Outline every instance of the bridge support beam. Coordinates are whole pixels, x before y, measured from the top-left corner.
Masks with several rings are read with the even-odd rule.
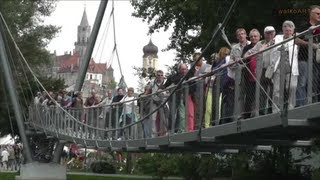
[[[54,148],[54,152],[53,163],[55,163],[59,164],[61,159],[61,157],[65,143],[66,142],[58,141],[55,150]]]
[[[31,163],[23,164],[21,166],[20,172],[20,176],[16,176],[15,180],[65,180],[67,179],[66,166],[54,163],[42,163],[35,162]]]
[[[10,66],[8,60],[8,58],[5,47],[4,40],[3,36],[4,36],[3,26],[3,22],[1,20],[0,23],[0,67],[2,67],[3,74],[4,74],[3,78],[6,84],[7,92],[9,95],[9,97],[13,106],[14,113],[18,128],[20,137],[22,141],[24,148],[24,153],[27,164],[32,162],[32,157],[30,148],[28,140],[25,131],[23,116],[20,105],[18,99],[19,96],[15,90],[14,82],[13,77]]]

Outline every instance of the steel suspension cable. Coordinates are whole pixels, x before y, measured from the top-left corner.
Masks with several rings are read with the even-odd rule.
[[[112,18],[113,20],[113,27],[114,43],[115,49],[117,57],[118,64],[120,72],[121,77],[124,77],[123,74],[121,65],[119,56],[118,51],[117,44],[116,35],[115,20],[114,5],[114,0],[112,0],[112,4],[113,14]]]
[[[106,24],[106,28],[105,26],[102,36],[102,41],[99,42],[97,50],[94,56],[95,57],[97,58],[97,55],[100,49],[101,43],[102,45],[102,47],[99,59],[99,63],[100,63],[104,47],[105,47],[105,45],[108,34],[111,22],[111,18],[113,13],[113,9],[112,9]]]

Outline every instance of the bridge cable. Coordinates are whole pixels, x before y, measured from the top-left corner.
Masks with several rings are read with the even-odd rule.
[[[262,86],[262,84],[261,84],[250,70],[249,68],[243,60],[248,59],[250,58],[247,57],[245,58],[243,58],[239,60],[244,66],[261,89],[262,89],[263,93],[265,93],[267,97],[277,109],[279,111],[280,109],[270,96]],[[294,34],[294,36],[292,37],[294,37],[293,41],[294,41],[293,49],[290,67],[290,74],[289,78],[290,76],[288,83],[288,87],[290,87],[291,81],[292,66],[294,54],[294,50],[296,34]],[[288,103],[288,98],[285,98],[285,100],[284,105],[285,105],[286,106],[285,104],[289,104]],[[288,107],[284,107],[284,109],[287,109]],[[281,64],[277,65],[280,66],[280,65]],[[286,95],[289,96],[289,95],[290,94]],[[287,92],[288,93],[291,91]]]
[[[124,78],[123,72],[121,66],[119,55],[117,45],[116,35],[115,20],[114,5],[114,0],[112,0],[112,5],[113,17],[112,15],[113,23],[113,28],[114,42],[115,50],[117,57],[118,64],[120,72],[121,78],[119,84],[122,83],[123,83],[124,87],[126,87],[126,84]],[[122,81],[124,82],[121,82]]]
[[[112,131],[120,129],[124,129],[132,126],[143,121],[164,106],[173,95],[178,89],[181,85],[190,75],[192,71],[189,71],[192,69],[194,69],[196,64],[202,59],[203,55],[208,49],[209,47],[215,39],[221,27],[225,26],[225,25],[230,17],[230,15],[232,11],[238,2],[238,0],[234,0],[228,11],[227,16],[226,15],[222,23],[219,23],[215,30],[214,29],[213,34],[210,40],[202,51],[200,55],[193,65],[192,65],[190,69],[187,73],[187,74],[182,77],[179,82],[175,85],[167,98],[156,108],[150,112],[144,117],[139,120],[134,122],[129,125],[124,126],[120,128],[116,128],[111,130]],[[210,72],[212,73],[208,73],[209,76],[209,74],[211,75],[217,72],[218,70],[214,71]],[[199,135],[201,134],[202,124],[199,129]],[[201,141],[201,135],[199,140]]]
[[[108,34],[111,22],[111,17],[113,13],[113,10],[112,10],[109,16],[105,27],[104,28],[101,40],[98,45],[96,52],[94,56],[95,57],[97,58],[98,56],[97,57],[98,52],[100,49],[101,43],[102,45],[102,47],[99,59],[99,63],[100,63],[104,47],[105,47],[105,45]]]
[[[224,30],[224,28],[229,20],[231,16],[231,14],[235,8],[238,3],[238,0],[233,0],[233,1],[227,13],[222,22],[218,24],[213,34],[211,39],[207,45],[203,50],[200,55],[196,61],[192,66],[190,69],[191,69],[195,68],[196,64],[202,59],[204,53],[208,48],[209,46],[215,39],[219,30],[220,30],[223,34]],[[198,135],[199,140],[201,143],[201,134],[203,126],[204,120],[204,119],[201,119],[201,123],[199,128]],[[187,74],[191,71],[189,70]],[[222,27],[223,29],[222,31],[221,31]],[[204,116],[202,117],[204,118]]]

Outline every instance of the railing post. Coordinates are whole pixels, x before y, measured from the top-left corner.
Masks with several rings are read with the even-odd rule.
[[[136,116],[135,118],[135,104],[134,102],[135,100],[131,102],[131,106],[132,110],[131,111],[131,120],[130,124],[133,124],[135,120]],[[129,127],[129,132],[130,136],[128,136],[132,139],[135,139],[136,135],[135,136],[136,130],[135,132],[136,126],[136,124]]]
[[[116,116],[115,121],[115,125],[116,129],[120,128],[119,127],[119,122],[120,124],[119,119],[119,106],[117,103],[116,108],[116,113],[115,118]],[[115,139],[118,139],[119,137],[119,133],[121,130],[116,130],[115,133]]]
[[[189,124],[190,123],[189,120],[189,87],[190,87],[187,83],[181,87],[185,88],[184,89],[184,93],[185,109],[185,126],[183,130],[182,128],[182,131],[187,132],[188,132]],[[196,85],[195,83],[194,85]]]
[[[215,81],[214,88],[211,89],[214,90],[214,94],[212,94],[212,103],[214,103],[213,106],[212,106],[208,108],[212,108],[212,113],[214,113],[214,125],[219,125],[220,117],[219,118],[220,112],[220,93],[221,75],[218,73],[217,73]],[[213,117],[211,115],[210,119]],[[212,123],[210,120],[210,125]]]
[[[206,96],[207,98],[207,94],[204,94],[204,89],[205,79],[201,79],[197,82],[199,83],[199,92],[195,92],[198,93],[199,93],[199,106],[198,110],[200,110],[198,120],[196,120],[197,116],[196,118],[196,114],[194,111],[194,128],[198,127],[198,129],[202,128],[202,123],[200,122],[203,122],[204,118],[204,99],[207,99],[203,97],[205,97]],[[194,110],[198,108],[197,107],[196,108],[194,103]]]
[[[312,97],[313,92],[312,92],[314,88],[312,87],[314,86],[313,81],[313,49],[312,47],[313,43],[313,39],[311,31],[307,36],[308,38],[308,72],[307,89],[307,104],[311,104],[312,103],[313,95]],[[319,78],[318,76],[317,78]]]
[[[279,64],[280,68],[280,77],[279,100],[280,110],[282,118],[281,117],[283,126],[288,126],[287,112],[288,108],[288,91],[287,93],[289,87],[286,88],[286,84],[288,84],[290,83],[286,82],[286,77],[287,75],[285,69],[286,68],[285,61],[290,59],[285,59],[288,58],[289,58],[286,50],[287,46],[286,48],[283,44],[279,49],[280,51],[280,60]]]
[[[262,59],[263,61],[263,54],[261,54],[256,57],[260,56],[262,58],[257,58],[256,65],[256,73],[255,90],[255,103],[254,116],[259,116],[260,106],[260,95],[261,93],[260,88],[263,88],[261,81],[261,78],[263,66]],[[266,90],[265,90],[266,92],[268,91]]]
[[[238,120],[240,115],[240,103],[239,103],[241,87],[240,86],[241,82],[242,70],[242,65],[238,65],[240,64],[236,65],[235,80],[235,95],[234,99],[235,97],[234,106],[234,120]]]
[[[114,121],[112,118],[112,114],[113,110],[111,105],[108,105],[109,111],[108,115],[109,115],[108,127],[107,128],[108,130],[115,128],[113,127],[112,126],[112,121]],[[111,141],[112,137],[112,133],[114,132],[110,131],[109,131],[108,136],[108,137]]]
[[[121,136],[125,139],[128,139],[127,135],[128,135],[126,131],[127,131],[127,128],[123,128],[127,125],[126,122],[126,106],[127,105],[123,104],[123,108],[122,119],[122,125],[121,129],[122,127],[122,132]]]
[[[235,90],[234,111],[234,115],[233,120],[237,122],[237,132],[239,132],[241,131],[241,127],[240,108],[241,108],[240,105],[239,100],[240,102],[240,92],[242,87],[240,87],[241,82],[242,70],[242,65],[240,65],[238,64],[236,68],[235,81]]]
[[[175,129],[178,127],[175,127],[177,115],[177,107],[175,107],[179,104],[176,103],[176,92],[174,92],[172,96],[172,100],[170,110],[171,108],[171,133],[173,134],[175,133]]]

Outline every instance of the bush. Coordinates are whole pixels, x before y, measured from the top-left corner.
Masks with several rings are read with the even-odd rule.
[[[317,169],[313,171],[312,176],[312,180],[320,180],[320,169]]]
[[[112,165],[109,163],[105,161],[96,161],[98,162],[93,162],[90,167],[91,171],[95,173],[111,174],[115,174],[116,172],[116,168]]]
[[[141,157],[137,162],[136,167],[138,171],[139,172],[146,175],[151,175],[155,179],[162,179],[169,176],[175,175],[177,174],[176,169],[177,169],[177,165],[175,155],[169,154],[162,154],[157,153],[153,154],[146,154]]]

